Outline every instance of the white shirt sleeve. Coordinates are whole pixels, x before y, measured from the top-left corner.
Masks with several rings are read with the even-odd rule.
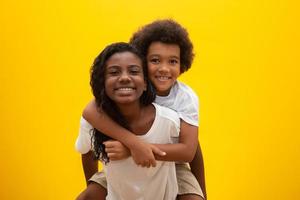
[[[87,122],[82,116],[80,120],[80,125],[79,134],[75,143],[75,148],[79,153],[84,154],[88,153],[92,148],[92,144],[91,140],[92,136],[92,129],[93,129],[92,125]]]
[[[199,125],[199,104],[197,95],[194,92],[191,88],[187,87],[183,88],[180,88],[179,92],[176,98],[176,104],[177,112],[180,118],[186,122],[190,124],[198,127]]]

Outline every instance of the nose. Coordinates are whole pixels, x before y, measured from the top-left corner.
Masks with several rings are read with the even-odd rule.
[[[159,67],[158,71],[161,73],[168,73],[170,69],[169,68],[167,64],[165,63],[161,63],[161,65]]]
[[[125,72],[124,73],[123,72],[119,78],[119,81],[123,83],[126,82],[124,83],[130,82],[131,79],[130,78],[129,74]]]

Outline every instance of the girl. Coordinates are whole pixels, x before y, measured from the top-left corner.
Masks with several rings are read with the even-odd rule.
[[[147,71],[145,63],[138,51],[127,43],[116,43],[106,47],[96,59],[91,70],[91,85],[95,99],[96,105],[121,126],[132,132],[142,140],[151,143],[173,143],[173,139],[179,136],[179,131],[180,121],[177,113],[165,107],[160,106],[155,103],[151,104],[155,97],[151,85],[147,80]],[[150,200],[154,199],[169,200],[175,200],[178,192],[175,168],[175,162],[157,162],[157,167],[147,168],[142,168],[135,164],[132,157],[128,157],[129,152],[127,152],[127,158],[117,161],[109,160],[105,151],[103,143],[109,138],[92,127],[87,121],[81,118],[81,129],[79,137],[88,137],[89,130],[93,130],[93,147],[96,157],[104,162],[104,170],[106,173],[108,194],[105,199],[114,200],[119,200],[123,199],[128,200],[141,199]],[[77,199],[99,199],[97,193],[90,193],[98,186],[94,184],[90,184],[87,188]],[[77,148],[81,153],[85,153],[83,148]]]
[[[131,39],[130,43],[137,47],[147,59],[149,78],[153,84],[157,92],[156,103],[166,106],[176,111],[179,115],[181,119],[180,136],[178,144],[169,145],[159,145],[155,146],[145,143],[126,130],[122,128],[112,121],[105,113],[98,109],[94,100],[86,107],[83,113],[84,118],[92,124],[96,128],[117,141],[110,142],[110,141],[105,144],[111,159],[119,159],[123,157],[119,153],[122,148],[118,142],[119,141],[128,148],[135,162],[140,165],[148,167],[156,165],[155,159],[163,160],[189,162],[191,166],[181,163],[176,163],[177,180],[179,188],[178,199],[200,200],[206,198],[204,175],[203,159],[200,147],[198,143],[198,99],[192,89],[177,80],[178,76],[190,68],[193,60],[193,46],[189,38],[186,30],[179,24],[172,20],[157,20],[145,26],[136,32]],[[98,173],[93,176],[92,180],[102,185],[105,192],[105,178],[103,173]],[[85,145],[83,140],[76,145]],[[160,149],[167,153],[164,157]]]

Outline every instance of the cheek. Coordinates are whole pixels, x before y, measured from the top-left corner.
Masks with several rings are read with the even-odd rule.
[[[112,87],[112,83],[109,79],[105,81],[104,84],[105,93],[108,95],[111,93]]]
[[[155,75],[155,72],[156,70],[154,66],[148,65],[148,75],[150,78],[151,80],[151,77]]]
[[[173,70],[173,78],[174,76],[177,80],[177,76],[178,78],[180,74],[180,67],[179,67]]]

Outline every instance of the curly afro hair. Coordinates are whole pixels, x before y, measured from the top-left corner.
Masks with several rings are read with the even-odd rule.
[[[193,49],[193,45],[189,37],[187,30],[180,25],[180,24],[175,21],[171,19],[165,19],[163,20],[157,20],[151,23],[144,26],[134,33],[130,40],[130,43],[138,48],[145,57],[148,51],[149,46],[154,42],[160,42],[168,44],[177,44],[180,48],[180,74],[186,71],[190,68],[193,61],[194,56]]]

